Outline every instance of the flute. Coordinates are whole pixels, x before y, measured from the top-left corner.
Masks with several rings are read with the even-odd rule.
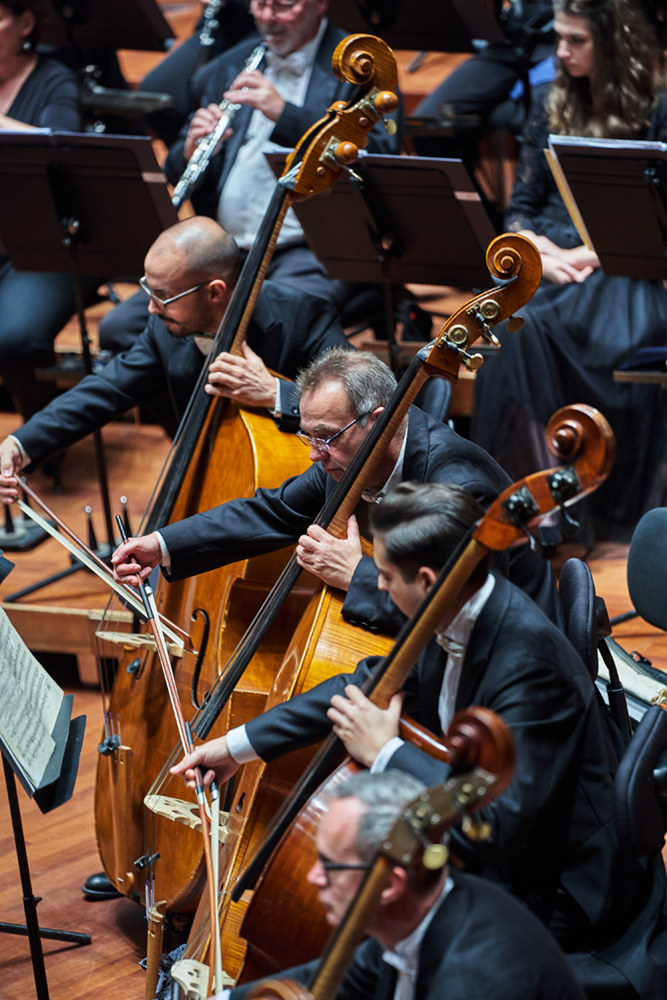
[[[224,99],[220,105],[222,114],[214,129],[206,136],[200,140],[174,190],[172,197],[172,203],[178,209],[199,182],[206,169],[217,146],[236,113],[243,106]],[[257,69],[265,54],[265,43],[261,43],[252,52],[243,67],[242,72],[248,72]]]

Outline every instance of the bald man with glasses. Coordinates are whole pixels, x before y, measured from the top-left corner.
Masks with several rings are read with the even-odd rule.
[[[0,444],[0,501],[12,504],[18,495],[17,476],[22,469],[31,468],[140,403],[158,408],[158,417],[173,436],[199,378],[238,276],[238,249],[233,239],[212,219],[194,217],[164,231],[148,252],[141,287],[148,297],[149,320],[144,331],[131,348],[51,403]],[[333,308],[321,299],[266,281],[258,296],[240,358],[224,352],[209,363],[205,391],[210,395],[228,396],[245,405],[265,408],[274,418],[281,430],[294,432],[299,426],[298,395],[292,383],[275,377],[272,370],[290,380],[315,356],[333,345],[345,350],[348,345]]]

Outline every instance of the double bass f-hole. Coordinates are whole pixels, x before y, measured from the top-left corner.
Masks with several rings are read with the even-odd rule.
[[[196,622],[201,614],[204,624],[202,638],[200,643],[191,685],[191,701],[195,709],[199,710],[201,706],[198,699],[198,686],[200,675],[206,652],[208,643],[210,628],[210,619],[208,614],[203,608],[197,608],[192,612],[191,621]]]

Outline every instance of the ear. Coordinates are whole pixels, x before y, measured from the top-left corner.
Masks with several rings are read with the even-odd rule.
[[[390,884],[383,891],[380,897],[380,906],[388,906],[397,903],[402,897],[406,890],[408,883],[407,871],[399,866],[392,868]]]
[[[29,10],[24,10],[19,19],[20,23],[20,30],[23,37],[26,38],[31,34],[35,27],[36,21],[34,13]]]
[[[214,279],[209,283],[208,290],[209,298],[212,303],[217,304],[224,300],[227,295],[227,283],[222,279]]]
[[[383,411],[385,407],[376,407],[369,415],[368,422],[371,426],[375,422]]]
[[[439,574],[431,567],[427,566],[422,566],[418,571],[415,578],[423,590],[424,594],[428,593],[433,586]]]

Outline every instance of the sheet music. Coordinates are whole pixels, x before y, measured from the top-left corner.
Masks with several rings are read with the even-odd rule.
[[[51,735],[63,698],[63,692],[29,651],[12,625],[4,610],[0,609],[0,735],[35,786],[38,786],[55,748],[55,742]]]

